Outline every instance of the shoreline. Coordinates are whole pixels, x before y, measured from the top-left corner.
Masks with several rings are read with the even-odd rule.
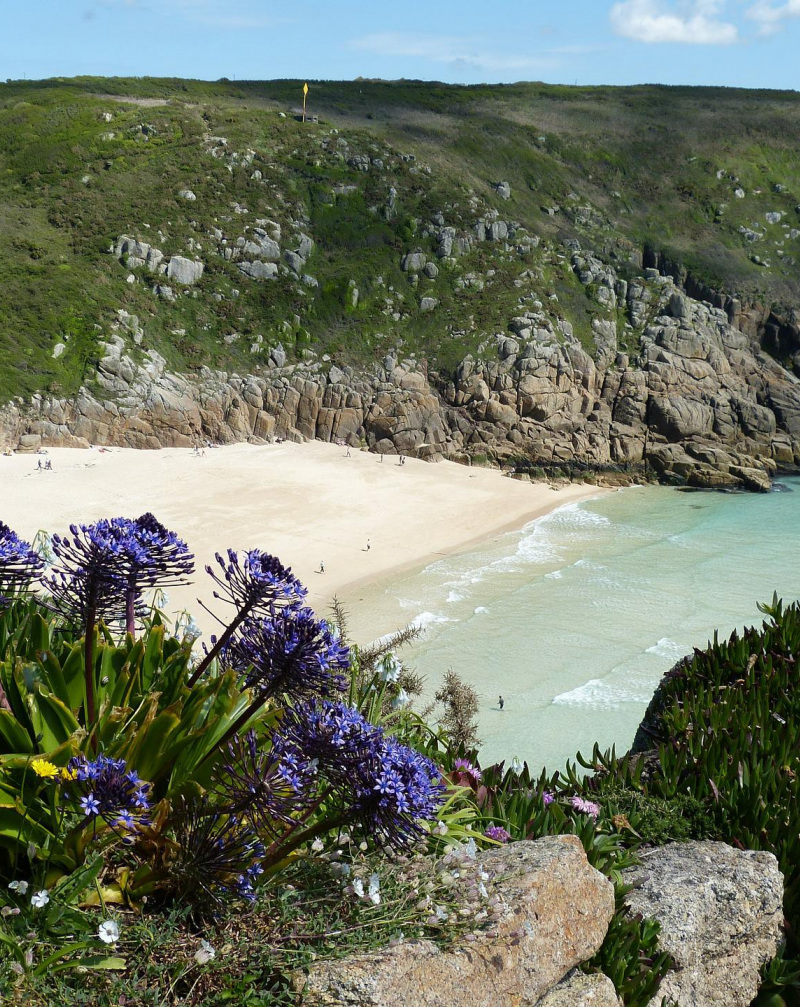
[[[120,448],[48,448],[47,455],[23,454],[0,458],[0,518],[26,539],[41,529],[64,534],[70,525],[120,515],[134,517],[148,510],[188,542],[198,561],[193,584],[169,590],[168,613],[188,608],[205,634],[216,629],[212,618],[197,605],[197,596],[209,603],[213,586],[202,570],[218,550],[260,548],[277,556],[308,587],[308,604],[323,616],[335,596],[344,602],[367,588],[518,529],[564,505],[609,492],[593,484],[569,484],[559,487],[510,479],[495,469],[473,468],[446,461],[432,463],[410,458],[401,466],[396,456],[382,456],[312,440],[303,444],[233,445],[211,448],[198,458],[190,449],[170,448],[148,451]],[[52,462],[52,471],[37,471],[38,460]]]

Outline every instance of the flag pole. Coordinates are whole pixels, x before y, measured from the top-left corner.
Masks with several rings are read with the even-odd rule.
[[[306,104],[307,96],[309,89],[307,81],[303,86],[303,122],[306,122]]]

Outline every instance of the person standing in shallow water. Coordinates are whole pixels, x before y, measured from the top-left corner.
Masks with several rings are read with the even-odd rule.
[[[498,702],[499,708],[502,711],[504,708],[504,698],[500,694]]]

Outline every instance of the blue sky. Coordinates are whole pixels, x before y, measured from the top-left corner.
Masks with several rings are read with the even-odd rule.
[[[583,84],[678,83],[797,89],[799,76],[800,0],[390,0],[284,0],[1,0],[0,79],[88,74],[250,78],[301,77],[312,79],[368,77],[433,79],[467,83],[527,80]]]

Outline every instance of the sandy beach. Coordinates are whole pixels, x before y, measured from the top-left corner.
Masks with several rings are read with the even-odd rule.
[[[255,446],[243,444],[207,449],[202,457],[185,448],[143,452],[130,449],[49,449],[47,456],[24,454],[0,458],[0,519],[30,540],[39,530],[66,533],[69,525],[114,516],[136,517],[147,510],[184,538],[197,557],[198,572],[192,585],[170,590],[169,610],[189,609],[204,632],[213,630],[213,620],[197,605],[196,598],[210,603],[212,586],[203,569],[218,550],[260,548],[277,555],[309,587],[309,603],[322,615],[335,595],[344,601],[397,571],[424,567],[428,562],[516,528],[564,504],[599,494],[598,488],[577,483],[554,490],[549,485],[512,480],[494,470],[408,459],[400,466],[397,458],[356,451],[320,442]],[[37,465],[50,459],[52,471],[39,471]]]

